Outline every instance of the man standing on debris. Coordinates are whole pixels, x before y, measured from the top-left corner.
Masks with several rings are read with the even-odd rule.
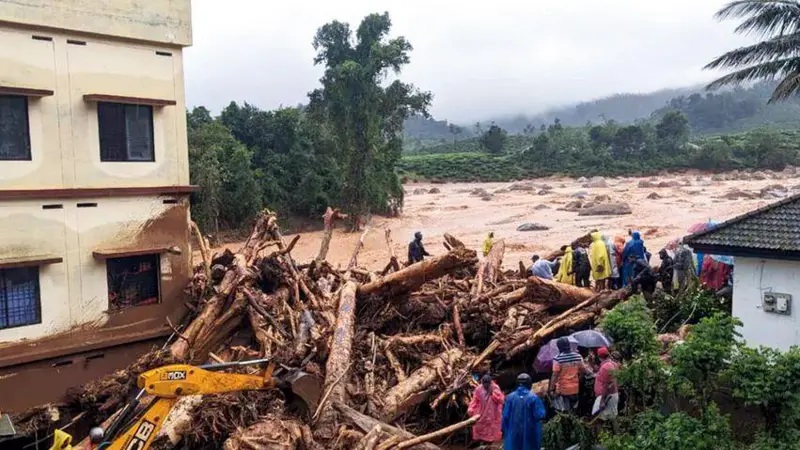
[[[649,301],[651,295],[655,292],[656,284],[658,279],[655,273],[647,261],[643,258],[637,259],[630,255],[629,260],[633,267],[633,278],[631,283],[632,291],[635,295],[640,290]]]
[[[628,286],[631,282],[634,276],[634,262],[640,259],[649,260],[645,246],[639,231],[631,231],[631,238],[625,245],[623,252],[623,286]]]
[[[565,337],[561,337],[556,342],[559,353],[553,361],[552,374],[549,386],[549,393],[553,401],[553,408],[562,412],[572,412],[577,406],[581,375],[587,375],[592,373],[579,353],[573,352],[569,340]]]
[[[599,417],[602,421],[612,421],[616,432],[616,418],[618,414],[618,406],[619,398],[618,387],[615,377],[615,372],[619,367],[618,362],[609,354],[609,350],[605,347],[598,348],[597,354],[600,359],[600,366],[594,381],[594,393],[596,397],[591,415]]]
[[[484,257],[488,256],[488,255],[492,248],[494,243],[494,233],[490,232],[485,240],[484,239],[483,246],[483,255]]]
[[[578,246],[573,252],[573,271],[575,275],[576,286],[590,288],[590,278],[591,268],[588,254],[585,248]]]
[[[553,270],[555,266],[553,262],[540,258],[539,255],[533,255],[532,258],[533,264],[530,270],[531,275],[542,279],[551,280],[554,278],[553,274]]]
[[[611,266],[608,249],[604,240],[599,232],[595,231],[590,234],[593,241],[590,246],[589,253],[592,275],[595,281],[595,287],[598,292],[607,288],[607,281],[611,275]]]
[[[691,249],[681,240],[675,252],[674,267],[675,276],[677,279],[679,290],[683,290],[690,278],[694,276],[694,262]]]
[[[431,256],[425,249],[422,240],[423,238],[422,233],[418,231],[415,233],[413,241],[409,243],[408,250],[408,258],[409,264],[411,264],[423,261],[425,256]]]
[[[502,416],[503,450],[541,450],[542,430],[542,421],[545,417],[546,413],[542,400],[535,394],[531,392],[532,380],[528,374],[522,373],[517,378],[518,385],[516,390],[507,396],[503,410]]]
[[[472,399],[468,408],[468,415],[472,417],[479,415],[479,420],[472,426],[472,436],[474,441],[482,443],[492,443],[502,441],[502,433],[501,426],[503,407],[505,398],[499,387],[493,380],[489,374],[484,374],[481,380],[481,385],[474,391]]]
[[[665,248],[659,251],[659,257],[661,261],[658,273],[662,286],[662,289],[668,294],[672,293],[673,284],[674,262]]]

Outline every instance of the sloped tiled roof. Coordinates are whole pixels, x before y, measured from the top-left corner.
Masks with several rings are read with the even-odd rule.
[[[720,254],[748,253],[752,251],[762,254],[774,254],[778,256],[783,253],[788,253],[800,252],[800,193],[781,201],[750,212],[722,223],[711,229],[691,235],[685,238],[685,242],[692,247],[697,247],[707,250],[712,248]]]

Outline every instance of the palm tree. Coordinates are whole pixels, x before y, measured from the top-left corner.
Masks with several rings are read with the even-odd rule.
[[[706,65],[704,69],[738,69],[710,83],[707,88],[713,89],[728,85],[763,79],[781,79],[768,102],[784,100],[800,92],[800,2],[793,0],[736,0],[722,8],[715,16],[718,20],[731,19],[743,19],[742,23],[735,29],[736,33],[757,35],[763,38],[762,42],[727,52]]]

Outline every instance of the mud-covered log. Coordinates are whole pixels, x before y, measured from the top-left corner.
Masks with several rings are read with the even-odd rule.
[[[590,233],[587,233],[571,242],[570,245],[573,249],[580,247],[588,248],[592,242],[592,238]],[[564,252],[559,249],[559,250],[554,251],[544,257],[547,260],[552,261],[564,255]]]
[[[326,374],[324,386],[324,391],[328,397],[325,404],[321,405],[320,415],[317,430],[318,434],[328,439],[332,438],[335,419],[335,410],[330,406],[332,401],[346,403],[346,382],[345,378],[352,363],[352,351],[354,332],[356,292],[357,283],[350,281],[345,283],[340,292],[337,319],[326,367]]]
[[[350,407],[342,403],[333,403],[334,407],[343,419],[367,433],[379,425],[383,432],[391,436],[397,436],[405,440],[416,438],[416,436],[402,429],[395,427],[366,415],[361,413]],[[429,443],[422,443],[413,447],[412,450],[440,450],[440,447]]]
[[[315,260],[320,262],[326,259],[332,237],[334,227],[337,220],[347,218],[347,214],[342,214],[338,208],[334,209],[328,207],[323,216],[324,229],[323,238],[321,243],[319,252]]]
[[[631,295],[631,291],[628,287],[617,291],[604,291],[588,299],[583,303],[574,308],[563,313],[535,331],[530,332],[522,342],[512,342],[510,350],[505,354],[509,358],[524,351],[540,345],[560,331],[583,326],[596,318],[602,310],[611,308]]]
[[[412,407],[424,402],[431,394],[430,388],[440,381],[439,375],[447,368],[452,368],[463,356],[462,350],[458,348],[453,348],[436,356],[415,371],[405,380],[392,387],[386,394],[383,412],[383,417],[388,420],[392,420]]]
[[[455,248],[447,253],[433,257],[427,260],[413,264],[403,269],[371,282],[359,286],[358,293],[358,298],[365,298],[372,295],[377,295],[391,297],[410,292],[418,288],[426,282],[443,276],[458,269],[474,265],[477,261],[477,255],[475,251],[467,248]]]
[[[483,271],[483,282],[496,283],[501,270],[505,251],[505,241],[501,239],[494,243],[490,251],[484,261],[485,263]]]
[[[589,289],[574,286],[550,280],[547,280],[536,277],[530,277],[527,281],[524,297],[535,303],[539,303],[558,308],[569,308],[581,303],[594,295],[594,292]]]
[[[356,445],[355,450],[373,450],[378,443],[381,439],[383,434],[381,425],[376,425],[373,429],[362,438],[360,442]]]
[[[477,415],[455,424],[443,428],[434,432],[401,442],[395,448],[399,450],[403,449],[410,448],[421,443],[441,438],[461,429],[473,425],[480,419],[480,415]]]

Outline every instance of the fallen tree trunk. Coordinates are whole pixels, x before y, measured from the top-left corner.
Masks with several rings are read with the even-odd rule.
[[[537,277],[528,278],[524,297],[529,299],[535,303],[545,304],[551,307],[564,308],[569,308],[581,303],[594,295],[593,291],[586,288],[582,288],[554,281],[542,279]]]
[[[324,391],[328,396],[328,404],[320,404],[321,411],[317,429],[318,434],[327,439],[332,439],[335,427],[335,413],[329,402],[346,402],[345,387],[347,383],[344,378],[352,362],[351,352],[353,343],[354,329],[355,301],[357,286],[355,282],[347,281],[340,291],[337,319],[326,367],[326,374],[324,386]]]
[[[511,348],[506,354],[507,359],[524,351],[540,345],[559,331],[581,326],[595,319],[603,309],[613,308],[618,303],[628,298],[631,294],[629,287],[615,291],[604,291],[588,299],[576,307],[563,313],[534,332],[528,333],[524,342],[511,342]]]
[[[321,243],[319,252],[315,260],[318,263],[326,259],[327,254],[329,250],[330,243],[335,225],[336,220],[348,218],[346,214],[341,214],[339,208],[333,209],[328,207],[323,215],[324,231],[323,238]]]
[[[588,248],[592,242],[591,233],[587,233],[571,242],[570,245],[573,249],[580,247]],[[554,251],[544,257],[547,260],[552,261],[564,255],[564,252],[559,249],[559,250]]]
[[[407,293],[416,289],[426,282],[443,276],[457,269],[470,266],[477,262],[477,255],[475,251],[467,248],[454,248],[452,251],[412,265],[371,282],[358,286],[358,297],[362,299],[372,295],[391,297]]]
[[[464,354],[460,348],[453,348],[438,355],[415,371],[405,380],[392,387],[385,395],[383,417],[388,420],[393,420],[399,415],[407,411],[412,407],[424,402],[430,395],[430,388],[439,381],[441,372],[446,368],[452,368]]]
[[[366,415],[365,415],[342,403],[336,403],[333,404],[340,416],[356,427],[367,433],[379,425],[383,432],[389,435],[398,437],[404,440],[412,439],[417,436],[402,429],[390,425]],[[422,443],[413,447],[413,450],[441,450],[438,446],[428,443]]]
[[[433,432],[399,443],[396,448],[400,450],[412,447],[415,445],[442,437],[461,429],[472,425],[480,419],[480,415],[476,415],[468,419]]]

